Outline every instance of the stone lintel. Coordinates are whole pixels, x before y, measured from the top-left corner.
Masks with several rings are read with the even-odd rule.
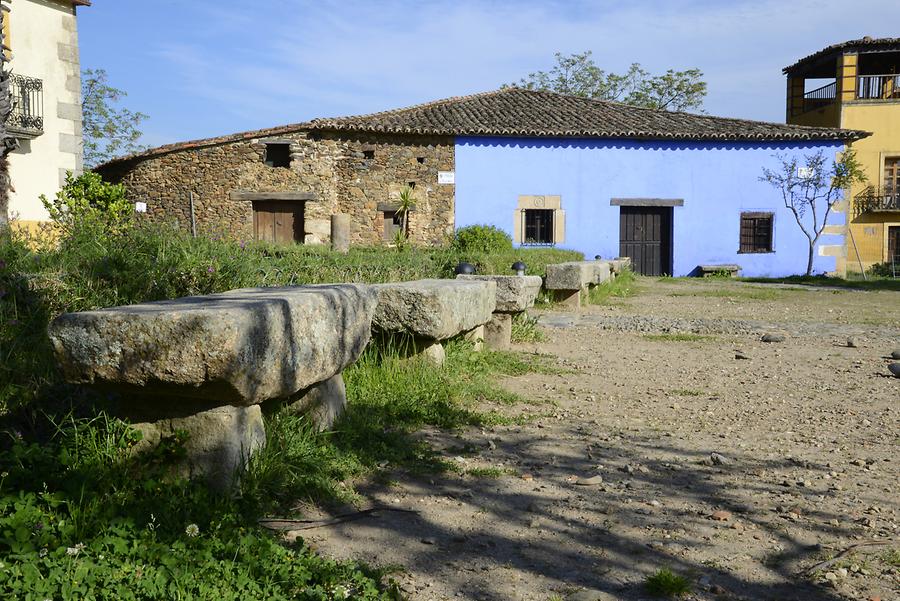
[[[610,206],[626,206],[649,207],[679,207],[684,205],[684,199],[643,198],[612,198],[610,202]]]

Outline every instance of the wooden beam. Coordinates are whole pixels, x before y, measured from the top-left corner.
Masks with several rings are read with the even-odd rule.
[[[317,200],[317,194],[310,192],[265,192],[232,190],[230,193],[230,200],[243,201],[276,200],[299,201],[313,201]]]

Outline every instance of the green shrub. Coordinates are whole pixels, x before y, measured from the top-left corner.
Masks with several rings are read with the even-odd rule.
[[[79,228],[88,228],[96,235],[103,235],[120,231],[134,222],[134,206],[126,198],[124,185],[105,183],[99,174],[88,171],[76,177],[71,172],[67,172],[64,185],[51,201],[43,194],[40,198],[51,219],[65,231],[69,232]]]
[[[458,229],[454,235],[453,245],[455,249],[464,253],[493,253],[511,251],[513,247],[511,238],[507,233],[492,225],[472,225]]]
[[[871,266],[866,273],[873,277],[883,277],[885,278],[900,277],[900,263],[896,264],[893,264],[889,262],[883,262]]]

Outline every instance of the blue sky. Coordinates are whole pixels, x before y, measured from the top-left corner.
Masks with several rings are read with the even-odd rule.
[[[315,117],[367,113],[445,97],[495,89],[532,71],[552,67],[554,52],[572,53],[591,49],[599,66],[620,72],[636,61],[653,72],[700,67],[710,88],[704,109],[711,114],[783,122],[785,81],[780,68],[829,44],[865,36],[900,36],[900,3],[895,0],[714,0],[520,1],[486,0],[365,2],[350,0],[93,0],[93,6],[78,9],[83,68],[106,68],[112,84],[127,91],[126,107],[151,115],[143,126],[145,143],[152,145],[303,121]]]

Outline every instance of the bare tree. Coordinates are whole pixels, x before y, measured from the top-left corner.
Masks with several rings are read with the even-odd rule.
[[[807,276],[812,274],[815,247],[823,233],[835,204],[843,198],[843,192],[854,184],[865,182],[866,178],[853,150],[846,150],[839,160],[832,160],[830,164],[821,150],[815,153],[804,156],[802,161],[796,157],[786,157],[782,155],[775,155],[781,163],[781,169],[774,171],[763,167],[763,175],[759,180],[767,182],[781,191],[785,205],[793,214],[798,225],[809,242],[808,259],[806,271]]]

